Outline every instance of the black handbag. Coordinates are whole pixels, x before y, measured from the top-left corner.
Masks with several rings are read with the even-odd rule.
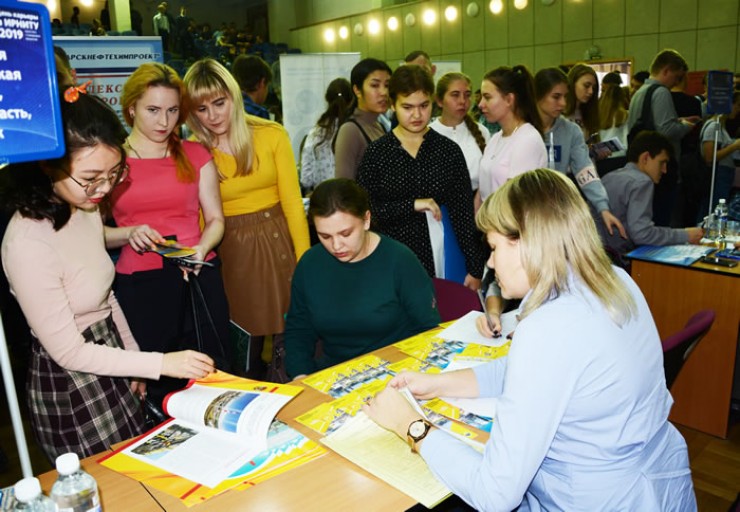
[[[270,362],[267,367],[266,378],[267,381],[283,384],[288,382],[290,379],[287,374],[285,366],[285,353],[284,334],[274,334],[272,341],[272,357]]]
[[[188,286],[190,293],[190,300],[192,315],[197,347],[197,351],[205,353],[203,347],[203,340],[200,322],[199,304],[204,313],[209,326],[212,330],[218,342],[218,347],[220,354],[221,360],[226,361],[226,357],[223,342],[216,327],[206,301],[197,276],[191,272],[188,277]]]
[[[157,404],[150,398],[146,397],[141,400],[142,413],[144,418],[144,424],[147,431],[156,427],[168,419],[167,417]]]

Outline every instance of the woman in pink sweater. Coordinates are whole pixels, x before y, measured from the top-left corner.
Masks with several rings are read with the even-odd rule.
[[[28,402],[35,437],[49,459],[70,451],[84,457],[106,450],[113,444],[142,433],[143,420],[139,399],[147,393],[143,379],[159,379],[162,375],[184,378],[200,378],[213,371],[213,361],[206,355],[190,350],[168,353],[140,352],[111,288],[114,275],[113,264],[105,249],[102,219],[97,205],[128,174],[122,144],[126,134],[114,112],[100,99],[86,94],[83,87],[67,89],[61,102],[67,154],[60,158],[15,167],[1,174],[0,202],[15,211],[2,242],[2,263],[12,291],[21,307],[33,334],[27,386]]]

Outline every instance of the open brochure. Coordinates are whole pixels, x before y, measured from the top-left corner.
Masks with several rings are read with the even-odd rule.
[[[187,388],[168,395],[164,404],[165,412],[173,418],[165,422],[123,449],[120,453],[134,459],[209,487],[214,487],[267,448],[268,431],[275,416],[284,405],[301,392],[301,387],[256,381],[236,377],[223,372],[216,372],[203,379],[190,382]]]
[[[324,445],[417,501],[428,508],[432,508],[451,495],[451,491],[433,474],[422,457],[410,450],[408,444],[394,433],[379,426],[360,410],[353,418],[349,419],[339,428],[321,440]],[[454,436],[480,452],[483,452],[484,445],[465,434],[451,430],[441,430],[447,434]],[[402,389],[401,393],[418,413],[428,421],[433,422],[413,396],[408,389]]]
[[[618,137],[614,137],[604,141],[594,143],[589,146],[589,154],[591,158],[596,159],[602,155],[609,155],[623,151],[626,149]]]
[[[687,245],[680,245],[658,246],[645,245],[638,247],[628,254],[626,258],[664,263],[679,266],[689,266],[698,260],[703,256],[715,250],[716,248],[699,245]]]
[[[209,262],[192,259],[192,256],[196,254],[196,250],[190,247],[181,245],[175,240],[166,239],[162,242],[157,242],[151,250],[166,259],[170,260],[176,264],[185,266],[198,265],[214,266]]]
[[[100,460],[100,464],[177,498],[187,507],[197,505],[228,490],[245,491],[266,480],[318,458],[326,453],[326,449],[275,418],[270,427],[267,440],[267,449],[254,457],[237,469],[218,485],[212,488],[206,487],[128,456],[121,450]]]

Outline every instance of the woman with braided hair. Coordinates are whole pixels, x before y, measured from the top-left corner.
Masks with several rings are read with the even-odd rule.
[[[442,110],[442,114],[430,124],[431,128],[457,143],[463,151],[468,169],[472,188],[475,193],[478,189],[478,181],[480,160],[486,145],[490,138],[490,132],[481,124],[476,122],[470,114],[472,86],[470,78],[463,73],[451,72],[442,76],[437,83],[435,93],[437,103]]]

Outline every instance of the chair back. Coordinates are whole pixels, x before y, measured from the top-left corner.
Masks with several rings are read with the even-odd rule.
[[[442,322],[458,319],[471,311],[481,311],[482,308],[476,292],[459,283],[452,281],[439,278],[432,278],[436,295],[438,309]]]
[[[710,329],[715,318],[715,314],[714,310],[701,310],[692,316],[681,330],[662,341],[662,345],[664,358],[664,368],[666,381],[666,385],[670,390],[686,360],[699,342],[706,334]]]

